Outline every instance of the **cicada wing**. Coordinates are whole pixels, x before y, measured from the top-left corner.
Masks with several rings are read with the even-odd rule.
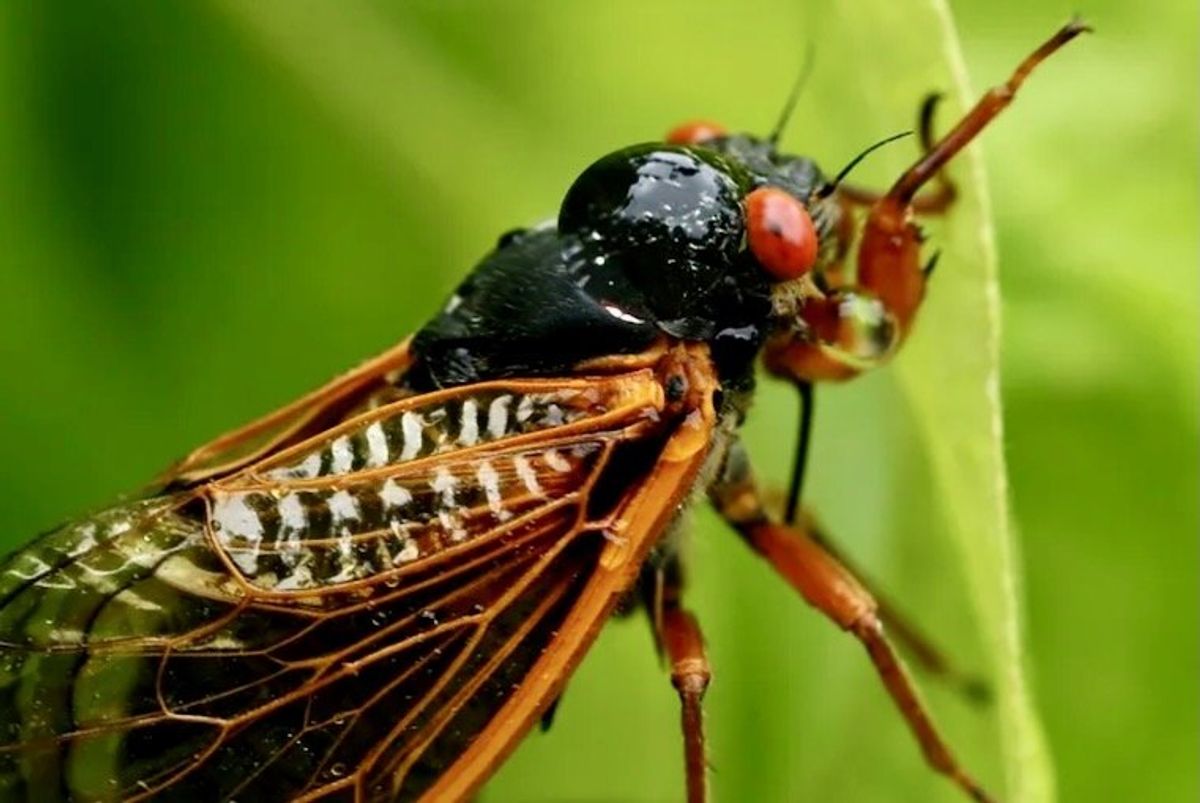
[[[233,472],[264,456],[310,436],[364,404],[373,394],[392,386],[392,382],[411,365],[410,340],[406,340],[288,405],[242,427],[227,433],[196,449],[158,478],[161,485],[195,484],[213,477]]]
[[[663,390],[650,370],[596,378],[487,383],[406,399],[362,414],[207,485],[125,506],[56,532],[10,559],[0,575],[0,800],[219,799],[454,799],[479,785],[559,689],[691,484],[704,450],[679,448],[679,438],[707,445],[708,430],[664,416]]]
[[[0,800],[103,800],[115,797],[120,787],[123,728],[113,725],[131,715],[154,711],[146,696],[146,675],[174,638],[211,625],[221,612],[237,608],[239,591],[216,558],[196,520],[180,513],[186,497],[166,496],[120,506],[52,532],[0,563]],[[199,740],[180,739],[185,751]],[[92,738],[70,738],[92,729]]]

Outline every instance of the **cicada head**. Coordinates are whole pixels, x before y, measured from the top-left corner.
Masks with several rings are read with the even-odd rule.
[[[667,141],[720,153],[746,178],[742,204],[746,250],[771,282],[772,312],[765,352],[767,369],[787,378],[805,381],[848,378],[886,358],[898,343],[900,328],[879,299],[866,292],[848,294],[845,264],[858,229],[851,204],[838,192],[841,175],[831,180],[812,158],[779,150],[776,133],[764,138],[746,134],[727,134],[716,124],[694,122],[672,129]]]
[[[561,206],[556,227],[561,234],[578,238],[584,258],[578,272],[586,287],[634,318],[651,321],[669,336],[708,341],[716,354],[736,372],[747,371],[761,347],[777,328],[793,330],[802,301],[817,297],[846,254],[845,216],[839,202],[821,191],[829,184],[813,160],[779,153],[771,143],[745,135],[715,135],[715,129],[699,128],[699,132],[712,138],[697,142],[648,143],[619,150],[593,163],[574,181]]]

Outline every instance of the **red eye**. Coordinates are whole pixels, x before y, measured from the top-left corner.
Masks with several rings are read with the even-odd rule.
[[[726,129],[721,125],[709,121],[697,120],[687,122],[673,128],[667,135],[665,141],[670,144],[682,145],[702,143],[725,135]]]
[[[780,282],[797,278],[811,269],[817,259],[818,241],[812,220],[804,205],[786,191],[774,187],[762,187],[751,192],[745,199],[747,233],[750,250],[763,268]]]

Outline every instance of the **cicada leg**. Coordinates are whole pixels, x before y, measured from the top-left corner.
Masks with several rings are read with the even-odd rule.
[[[677,560],[672,558],[663,566],[654,570],[643,590],[643,596],[650,614],[657,646],[669,664],[671,681],[680,698],[687,795],[687,803],[706,803],[708,799],[707,753],[704,729],[702,701],[711,679],[711,670],[706,653],[703,635],[695,616],[681,605],[682,573]]]
[[[990,689],[986,681],[960,671],[931,640],[892,603],[875,590],[871,590],[877,601],[879,617],[901,648],[916,661],[919,667],[935,679],[945,683],[959,692],[972,702],[983,703],[990,699]],[[794,523],[799,517],[804,474],[811,437],[815,397],[812,383],[799,383],[800,407],[800,421],[795,459],[782,521],[788,524]],[[820,545],[862,581],[864,576],[836,545],[821,530],[813,530],[811,535]],[[743,448],[736,442],[732,448],[737,452]],[[733,459],[744,460],[744,455],[739,454]],[[869,589],[874,584],[863,582]]]
[[[678,606],[667,606],[663,612],[663,642],[671,667],[671,680],[681,700],[681,724],[683,732],[688,803],[705,803],[707,799],[707,761],[703,719],[702,700],[711,678],[711,672],[705,651],[702,633],[694,614]]]
[[[927,143],[926,151],[883,195],[863,194],[860,200],[871,201],[859,242],[854,284],[835,284],[823,298],[810,300],[800,313],[812,338],[806,342],[785,339],[767,347],[765,362],[771,372],[800,381],[845,380],[886,361],[903,343],[921,306],[933,261],[923,261],[921,250],[923,234],[913,219],[915,213],[940,211],[951,199],[943,168],[1012,102],[1021,86],[1038,64],[1089,27],[1073,20],[1038,47],[1017,66],[1006,82],[993,87],[939,140]],[[918,202],[920,190],[931,181],[938,182],[923,210]],[[931,124],[925,124],[925,138],[932,141]],[[840,202],[848,203],[844,192]]]
[[[1024,82],[1039,64],[1067,43],[1090,28],[1079,20],[1073,20],[1059,30],[1019,63],[1004,83],[994,86],[941,138],[928,144],[925,154],[903,173],[887,192],[871,205],[864,228],[858,255],[857,287],[836,301],[842,339],[854,343],[843,343],[843,348],[875,349],[884,353],[906,336],[923,298],[930,265],[922,263],[920,249],[922,233],[911,217],[918,211],[916,200],[922,187],[944,174],[945,166],[1013,101]],[[874,323],[876,317],[867,308],[876,300],[881,306],[889,323]],[[872,361],[876,354],[862,354],[863,360]]]
[[[925,672],[934,679],[946,684],[972,702],[985,704],[991,697],[990,685],[983,679],[962,671],[930,638],[871,583],[866,581],[864,574],[846,557],[844,551],[834,544],[825,532],[810,519],[806,531],[810,538],[865,586],[875,600],[877,616],[892,639]]]
[[[946,776],[975,801],[989,803],[993,800],[959,763],[938,730],[883,630],[877,602],[855,576],[812,536],[817,529],[811,518],[805,514],[793,527],[771,520],[742,449],[732,449],[721,476],[709,491],[718,512],[806,601],[863,644],[885,687],[915,737],[929,766]]]

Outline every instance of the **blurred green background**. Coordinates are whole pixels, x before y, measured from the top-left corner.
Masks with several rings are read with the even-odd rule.
[[[592,159],[620,145],[655,138],[677,121],[702,115],[761,132],[772,122],[807,41],[817,44],[817,69],[784,142],[834,169],[870,141],[912,123],[907,113],[880,130],[867,99],[895,90],[915,112],[918,92],[888,69],[887,53],[855,47],[832,3],[764,0],[749,2],[548,2],[433,0],[410,2],[9,3],[0,12],[0,549],[138,486],[191,446],[282,403],[417,328],[501,231],[551,215],[566,185]],[[1004,312],[1003,387],[1011,495],[1021,537],[1030,667],[1064,801],[1197,800],[1197,585],[1197,10],[1194,3],[952,1],[975,87],[1001,78],[1019,57],[1077,9],[1099,30],[1047,66],[983,144],[993,192]],[[954,791],[927,773],[857,647],[809,611],[704,512],[693,546],[694,593],[717,673],[708,704],[716,787],[720,800],[955,801]],[[944,538],[923,538],[936,502],[896,477],[922,476],[921,442],[906,432],[887,371],[822,395],[810,496],[871,574],[969,668],[981,660],[960,567]],[[675,697],[654,659],[644,622],[610,625],[570,686],[550,735],[532,735],[483,795],[483,801],[678,800],[682,787]],[[929,699],[967,763],[1000,789],[995,717],[926,682]],[[781,388],[765,387],[748,436],[764,477],[783,483],[794,403]],[[891,177],[882,158],[857,174],[876,185]],[[937,315],[937,281],[925,315]]]

